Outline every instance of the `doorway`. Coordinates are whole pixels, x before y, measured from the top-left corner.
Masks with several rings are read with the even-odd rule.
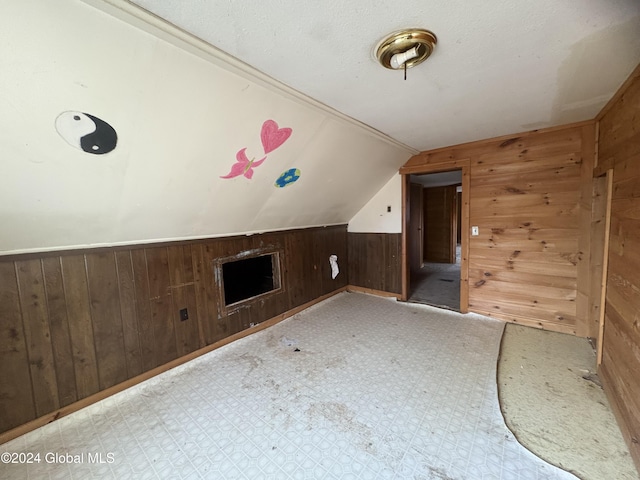
[[[421,172],[405,175],[405,193],[404,197],[406,213],[405,218],[405,289],[403,297],[407,301],[431,305],[465,313],[468,309],[468,291],[467,287],[468,269],[466,252],[468,241],[468,193],[468,168],[464,168],[449,171]]]

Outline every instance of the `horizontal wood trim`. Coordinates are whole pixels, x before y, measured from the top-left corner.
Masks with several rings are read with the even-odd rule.
[[[435,173],[448,171],[465,166],[469,166],[469,159],[458,160],[444,161],[436,163],[431,163],[410,165],[406,165],[400,168],[399,173],[402,174],[414,174]]]
[[[470,305],[469,311],[507,322],[544,330],[573,335],[576,335],[576,330],[574,326],[570,325],[560,324],[548,321],[538,321],[530,317],[521,316],[516,314],[511,314],[504,312],[501,313],[491,309],[490,306]]]
[[[144,373],[112,386],[88,397],[56,410],[6,432],[0,434],[0,444],[3,444],[15,438],[68,415],[124,390],[147,380],[228,344],[274,325],[302,311],[339,293],[346,291],[348,287],[342,287],[334,291],[287,311],[261,323],[250,329],[239,332],[214,343],[178,358]]]
[[[178,245],[183,246],[200,245],[204,243],[211,242],[248,239],[299,232],[312,232],[321,231],[334,228],[347,228],[348,224],[340,223],[339,224],[298,228],[294,228],[286,230],[278,230],[256,233],[245,233],[228,235],[181,239],[174,239],[158,241],[152,241],[145,243],[136,243],[105,246],[74,248],[65,248],[53,250],[6,254],[0,254],[0,262],[22,260],[39,259],[77,255],[129,251],[136,249],[149,249],[159,247],[170,247]]]
[[[395,298],[401,301],[401,294],[372,289],[353,285],[349,285],[346,287],[348,292],[361,293],[373,295],[381,297],[391,298]]]

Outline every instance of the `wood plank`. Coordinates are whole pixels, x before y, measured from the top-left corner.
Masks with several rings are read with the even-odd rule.
[[[6,432],[0,434],[0,445],[18,437],[88,406],[176,367],[221,347],[252,334],[263,330],[297,314],[298,313],[339,293],[346,291],[346,286],[335,291],[302,305],[282,313],[257,326],[221,340],[215,343],[153,369],[133,378],[81,400],[69,406],[60,409]]]
[[[191,245],[192,257],[192,268],[195,286],[194,291],[198,314],[198,329],[199,341],[201,348],[211,343],[210,339],[212,336],[211,331],[215,312],[209,312],[209,303],[207,300],[207,285],[204,270],[207,266],[204,260],[203,245]]]
[[[517,314],[501,312],[500,310],[492,310],[490,304],[483,306],[470,306],[470,311],[508,322],[545,330],[575,335],[576,331],[574,326],[570,324],[555,323],[555,322],[545,319],[543,320],[535,317],[523,316]]]
[[[172,297],[167,247],[146,249],[151,313],[155,344],[155,367],[175,359],[178,355],[176,347],[176,337],[172,311]]]
[[[568,263],[560,264],[556,262],[551,263],[545,262],[518,262],[517,258],[513,259],[508,257],[496,257],[492,258],[473,259],[469,263],[470,269],[481,269],[495,275],[499,272],[510,272],[526,274],[545,275],[553,278],[558,277],[560,282],[567,281],[571,281],[575,284],[577,277],[577,270],[574,264]]]
[[[613,170],[607,172],[605,181],[599,183],[604,190],[605,197],[603,201],[595,202],[603,206],[604,212],[604,226],[601,233],[602,242],[598,241],[598,246],[602,243],[601,250],[594,250],[598,255],[602,255],[602,264],[599,275],[600,281],[600,289],[598,301],[598,326],[597,349],[597,365],[600,366],[602,362],[604,343],[605,311],[608,271],[609,244],[611,225],[611,206],[612,192]],[[602,214],[594,211],[594,217],[597,219],[601,218]],[[593,287],[592,295],[597,294],[597,288]]]
[[[521,263],[538,263],[549,264],[551,269],[562,265],[567,266],[571,265],[576,268],[578,252],[549,252],[545,251],[539,252],[530,251],[514,250],[507,257],[504,251],[496,249],[477,248],[472,244],[470,250],[470,254],[476,263],[483,259],[502,260],[506,262],[506,268],[510,270],[515,269],[517,264]]]
[[[455,263],[455,254],[453,232],[453,211],[456,186],[441,187],[425,188],[423,192],[424,198],[423,204],[424,218],[423,233],[424,231],[424,262],[430,262]]]
[[[100,389],[108,388],[127,379],[127,367],[118,283],[115,257],[114,253],[104,253],[86,254],[87,275],[95,344]]]
[[[0,325],[0,380],[0,411],[12,413],[0,415],[0,432],[6,431],[36,418],[36,413],[26,341],[23,326],[16,272],[14,262],[6,261],[0,261],[0,317],[2,321]]]
[[[614,106],[618,106],[624,94],[628,91],[630,87],[638,83],[637,81],[640,76],[640,63],[636,67],[618,90],[602,109],[598,114],[595,119],[596,121],[600,121],[604,119],[607,114],[611,113],[615,114],[615,112],[611,112]]]
[[[546,182],[526,182],[526,181],[514,186],[510,183],[509,185],[502,185],[498,184],[492,185],[486,185],[480,184],[474,187],[473,192],[474,198],[491,198],[505,196],[532,194],[546,194],[552,191],[558,191],[555,187]],[[582,181],[578,176],[561,183],[564,191],[578,192],[581,186]]]
[[[482,212],[486,215],[492,212],[501,213],[510,213],[515,210],[520,211],[524,208],[531,207],[543,212],[550,207],[561,207],[573,209],[579,200],[578,192],[572,191],[549,191],[551,192],[538,194],[530,193],[507,195],[492,197],[473,197],[473,203],[472,212]]]
[[[61,260],[59,257],[42,258],[43,273],[46,295],[47,307],[49,314],[51,340],[55,365],[60,406],[66,406],[78,400],[71,342],[67,312]]]
[[[606,308],[607,316],[605,334],[605,344],[609,347],[605,348],[603,361],[610,367],[611,378],[614,387],[622,403],[631,414],[627,416],[627,420],[631,425],[631,430],[640,433],[640,418],[635,414],[640,411],[640,386],[635,379],[640,368],[640,349],[638,332],[631,329],[629,323],[613,308],[607,303]]]
[[[485,248],[498,251],[509,252],[515,251],[542,252],[576,252],[580,251],[578,247],[578,236],[576,230],[562,229],[506,229],[494,228],[490,230],[486,229],[481,230],[481,234],[477,236],[473,239],[473,248]],[[589,255],[580,255],[587,258]]]
[[[172,246],[167,248],[169,265],[172,305],[172,315],[175,332],[177,356],[182,356],[195,350],[198,348],[197,317],[197,312],[193,304],[189,305],[187,289],[190,287],[193,291],[194,286],[192,278],[188,283],[186,280],[184,251],[182,246]],[[189,316],[187,320],[182,321],[179,313],[181,309],[186,309]],[[191,311],[188,310],[191,305]]]
[[[136,289],[131,251],[120,251],[115,253],[117,276],[119,291],[120,314],[122,321],[122,325],[125,354],[127,374],[127,379],[141,374],[144,370],[143,363],[143,358],[139,335],[140,329],[137,316],[136,307]]]
[[[135,293],[135,309],[138,326],[138,336],[140,345],[142,369],[144,371],[150,370],[160,363],[157,357],[155,343],[153,318],[151,309],[148,271],[146,255],[146,249],[139,248],[131,250],[131,255]]]
[[[285,266],[288,280],[286,284],[286,288],[288,292],[290,306],[294,307],[304,303],[304,283],[295,281],[294,279],[303,277],[304,254],[303,249],[303,238],[301,232],[294,232],[291,236],[287,237],[285,245],[285,258],[286,256]],[[355,263],[352,267],[360,266],[360,263]]]
[[[520,151],[532,145],[559,142],[569,139],[570,140],[580,133],[580,128],[585,125],[594,124],[593,119],[566,125],[517,133],[440,148],[418,154],[410,158],[401,169],[401,173],[415,173],[402,171],[412,168],[418,172],[425,171],[419,169],[435,164],[443,164],[443,171],[452,169],[447,164],[452,165],[454,161],[459,161],[491,150],[498,151],[509,149],[513,151]]]
[[[35,259],[16,262],[20,301],[25,336],[27,347],[35,405],[36,414],[40,416],[59,408],[60,406],[49,322],[41,260]]]
[[[576,276],[570,277],[547,275],[544,267],[540,268],[541,273],[535,273],[504,269],[500,266],[497,268],[487,268],[487,264],[482,264],[482,268],[478,268],[474,265],[470,266],[469,279],[474,283],[487,278],[497,281],[529,285],[544,285],[550,287],[572,290],[576,290]]]
[[[77,394],[79,400],[96,393],[99,389],[99,383],[90,305],[86,274],[85,260],[84,255],[62,256],[62,263],[70,336],[72,345]]]
[[[198,306],[196,299],[196,289],[191,246],[182,246],[183,251],[184,261],[183,265],[185,285],[184,290],[184,296],[189,314],[189,318],[192,322],[190,326],[188,340],[190,347],[190,352],[194,351],[205,346],[205,342],[201,338],[199,328],[200,324]]]
[[[500,228],[505,229],[512,228],[516,228],[531,229],[529,228],[543,229],[548,228],[553,229],[557,228],[578,229],[578,219],[576,215],[550,216],[545,212],[530,212],[526,215],[522,215],[519,211],[508,214],[485,216],[483,212],[473,212],[473,221],[474,225],[481,226],[481,232],[486,228]]]
[[[223,245],[230,242],[228,240],[223,242],[211,242],[206,244],[204,249],[205,261],[205,276],[207,288],[207,298],[209,306],[209,312],[213,312],[214,316],[211,330],[212,336],[209,343],[213,343],[228,336],[230,331],[229,320],[227,316],[221,316],[221,308],[219,304],[225,300],[218,297],[217,291],[218,285],[218,281],[215,277],[213,268],[213,264],[216,259],[226,256],[223,252]]]
[[[536,172],[545,171],[554,172],[560,169],[567,169],[572,170],[579,166],[583,163],[580,153],[580,143],[572,142],[572,148],[567,148],[563,146],[554,146],[552,152],[547,146],[533,146],[523,154],[515,155],[503,152],[499,154],[491,153],[480,155],[477,160],[471,163],[472,173],[474,177],[501,175],[518,175],[524,172]]]

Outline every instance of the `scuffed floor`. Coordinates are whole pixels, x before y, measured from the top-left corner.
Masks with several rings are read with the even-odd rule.
[[[620,480],[640,480],[635,467],[604,392],[598,383],[595,354],[587,339],[510,324],[505,329],[501,352],[498,377],[501,403],[506,422],[523,444],[541,457],[574,473],[583,480],[615,479]]]
[[[576,477],[542,461],[520,445],[504,424],[497,397],[496,363],[504,324],[475,315],[466,315],[359,294],[342,293],[275,326],[235,342],[2,446],[2,451],[72,454],[101,453],[113,463],[0,465],[1,479],[88,478],[337,479],[568,479]]]

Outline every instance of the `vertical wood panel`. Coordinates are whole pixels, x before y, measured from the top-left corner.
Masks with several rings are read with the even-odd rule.
[[[448,186],[444,187],[439,187],[425,188],[423,193],[424,197],[423,207],[424,211],[424,224],[423,228],[424,236],[424,250],[423,261],[428,262],[451,263],[455,262],[455,250],[453,247],[453,212],[455,193],[455,186]]]
[[[600,119],[598,148],[599,156],[597,171],[613,168],[612,200],[610,212],[611,228],[609,239],[606,292],[604,336],[601,352],[602,356],[601,375],[625,439],[638,469],[640,470],[640,381],[640,321],[638,314],[640,307],[640,189],[640,116],[640,65]]]
[[[73,361],[78,399],[85,398],[99,391],[99,383],[90,305],[86,276],[85,260],[83,255],[62,256],[62,262],[70,337],[72,343]]]
[[[127,372],[127,379],[141,374],[144,370],[139,335],[140,328],[138,322],[136,311],[136,289],[131,254],[129,251],[120,251],[115,253],[118,283],[119,289],[120,313],[122,321],[123,334]]]
[[[194,291],[198,314],[198,327],[199,339],[201,346],[210,345],[212,336],[211,331],[215,312],[210,311],[207,296],[207,279],[204,271],[207,265],[204,259],[203,245],[195,245],[191,246],[194,281]]]
[[[27,341],[27,346],[36,411],[38,416],[59,408],[60,406],[48,315],[41,262],[39,259],[15,262],[17,266],[20,301],[24,324],[25,337]]]
[[[286,238],[286,242],[285,253],[287,258],[285,262],[287,274],[287,286],[290,308],[298,306],[304,303],[304,284],[296,280],[303,273],[305,259],[304,240],[302,232],[296,231]]]
[[[150,300],[151,296],[149,288],[149,278],[147,265],[146,249],[133,249],[131,253],[135,291],[135,308],[139,331],[139,338],[141,353],[142,367],[143,371],[147,371],[160,364],[156,357],[155,339],[152,314]]]
[[[172,298],[167,247],[157,247],[146,250],[149,281],[149,287],[151,311],[155,344],[155,366],[164,364],[177,357],[176,340],[175,330],[172,313]]]
[[[401,243],[401,234],[352,233],[348,233],[349,284],[356,286],[392,293],[401,294],[402,284]]]
[[[592,177],[595,160],[595,124],[582,127],[582,148],[581,157],[582,161],[580,174],[579,207],[579,232],[578,245],[577,282],[576,309],[577,323],[576,328],[578,336],[596,338],[598,334],[598,325],[591,321],[589,306],[589,297],[598,295],[601,289],[591,292],[592,283],[591,279],[592,271],[590,267],[592,242],[591,230],[592,200],[593,191],[592,186]]]
[[[60,406],[66,406],[78,400],[77,394],[75,374],[73,366],[73,356],[68,322],[61,261],[59,257],[42,259],[48,312],[49,314],[52,346],[56,372]]]
[[[210,320],[211,324],[210,331],[211,335],[209,343],[213,343],[230,335],[229,321],[228,317],[219,318],[219,309],[216,291],[217,286],[213,269],[213,263],[216,258],[227,256],[223,254],[223,244],[229,242],[226,240],[223,241],[207,243],[204,250],[204,258],[205,262],[204,269],[204,277],[206,284],[208,310],[210,314]]]
[[[192,251],[190,246],[183,246],[183,263],[185,287],[184,290],[184,296],[189,314],[189,326],[188,337],[189,351],[193,351],[206,345],[200,339],[199,326],[200,322],[199,317],[198,305],[196,299],[196,290],[193,263]]]
[[[0,263],[0,314],[4,320],[0,327],[0,407],[11,412],[10,418],[0,415],[0,430],[5,431],[107,388],[224,338],[338,288],[348,284],[348,255],[346,226],[322,228],[171,244],[166,246],[103,249],[81,253],[44,254],[40,259],[32,255]],[[248,304],[233,315],[218,318],[217,287],[212,264],[218,258],[236,255],[247,250],[270,247],[282,252],[283,291]],[[394,239],[377,239],[375,248],[393,263]],[[330,278],[329,254],[338,254],[342,272],[336,280]],[[178,310],[187,307],[190,319],[180,323]],[[383,264],[379,270],[384,286],[390,277]]]
[[[118,283],[118,278],[114,253],[95,253],[86,255],[88,284],[97,360],[100,389],[106,389],[127,379],[127,370],[125,348]]]
[[[0,262],[0,325],[0,392],[0,431],[5,431],[27,422],[36,417],[36,411],[34,403],[26,341],[23,330],[22,319],[16,274],[14,262],[5,262]]]
[[[168,256],[171,286],[172,308],[171,314],[172,314],[176,336],[176,347],[178,356],[182,356],[196,349],[198,345],[197,336],[197,312],[192,302],[190,306],[189,297],[190,293],[194,295],[193,288],[193,280],[187,283],[185,271],[185,261],[184,251],[182,246],[177,245],[168,247]],[[189,316],[188,320],[181,321],[179,311],[186,308]],[[188,271],[192,274],[191,267]]]

